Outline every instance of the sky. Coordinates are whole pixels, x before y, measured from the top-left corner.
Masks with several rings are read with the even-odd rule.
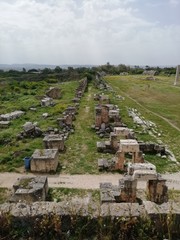
[[[160,66],[165,65],[175,65],[180,64],[180,0],[0,0],[0,64],[28,63],[41,64],[52,64],[56,65],[67,64],[88,64],[99,65],[108,63],[115,64]]]

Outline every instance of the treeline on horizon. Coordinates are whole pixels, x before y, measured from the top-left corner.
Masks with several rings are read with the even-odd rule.
[[[81,78],[86,77],[90,80],[98,73],[96,72],[112,75],[118,75],[122,73],[126,73],[131,75],[141,74],[146,70],[152,70],[156,71],[156,75],[162,75],[169,76],[176,73],[176,68],[172,67],[151,67],[147,65],[144,67],[136,66],[128,66],[124,64],[115,65],[111,65],[109,62],[107,64],[98,66],[88,67],[79,67],[75,68],[73,67],[69,67],[66,69],[62,68],[59,66],[57,66],[53,69],[45,67],[44,69],[36,69],[34,68],[27,70],[24,67],[21,71],[12,69],[7,71],[0,69],[0,77],[4,78],[9,77],[19,81],[23,80],[36,81],[43,80],[47,80],[47,78],[49,82],[58,82],[72,80],[72,79],[76,80]]]

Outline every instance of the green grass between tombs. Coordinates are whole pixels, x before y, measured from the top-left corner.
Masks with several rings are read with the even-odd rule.
[[[49,127],[57,127],[56,119],[61,116],[61,114],[66,107],[70,104],[72,99],[74,96],[74,91],[78,85],[78,81],[66,82],[62,84],[49,84],[45,82],[32,82],[35,89],[34,95],[27,93],[27,89],[25,89],[23,85],[14,81],[15,86],[18,85],[18,93],[14,93],[14,88],[11,87],[12,82],[6,81],[8,82],[3,83],[3,92],[1,88],[0,103],[0,114],[8,113],[15,110],[21,110],[25,111],[25,114],[19,118],[11,121],[10,127],[6,129],[0,129],[0,171],[18,171],[19,167],[23,167],[23,158],[32,154],[36,148],[43,148],[43,143],[42,138],[28,138],[21,140],[17,141],[16,136],[23,130],[22,127],[25,122],[29,121],[33,122],[37,122],[39,127],[44,131]],[[45,95],[45,91],[51,86],[59,86],[62,90],[62,94],[63,94],[61,99],[55,100],[56,104],[54,107],[40,107],[40,100],[43,95]],[[49,116],[46,120],[41,116],[44,112],[48,112]],[[30,106],[36,107],[38,111],[33,111],[29,110]],[[32,83],[24,82],[29,88]],[[23,95],[26,91],[27,95]],[[0,84],[2,83],[0,80]]]

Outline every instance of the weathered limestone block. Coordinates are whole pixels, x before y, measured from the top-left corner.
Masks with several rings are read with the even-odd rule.
[[[61,96],[61,89],[56,87],[50,87],[50,88],[46,93],[47,96],[54,99],[59,99]]]
[[[102,119],[102,123],[106,123],[105,124],[109,123],[109,110],[107,106],[105,105],[102,106],[101,115]]]
[[[22,111],[15,111],[10,113],[5,114],[1,114],[0,116],[0,120],[4,121],[8,121],[18,118],[25,113]]]
[[[101,107],[96,107],[95,110],[95,127],[99,127],[100,128],[102,123],[101,112]]]
[[[48,182],[47,177],[43,176],[30,177],[24,176],[17,180],[13,187],[14,192],[12,198],[11,196],[10,202],[17,202],[22,201],[20,202],[25,202],[29,203],[37,201],[45,201],[48,191]]]
[[[121,140],[121,138],[129,139],[133,139],[134,137],[134,132],[130,129],[126,127],[114,127],[114,131],[118,136]]]
[[[147,194],[149,198],[149,200],[158,204],[161,204],[168,201],[168,187],[166,185],[166,180],[160,177],[156,178],[158,179],[149,180],[147,184]]]
[[[110,135],[110,141],[111,147],[112,149],[117,151],[119,147],[119,143],[117,134],[113,132],[111,132]]]
[[[117,160],[115,168],[120,170],[124,170],[125,158],[124,152],[118,151],[117,150],[116,157],[117,155]]]
[[[58,166],[58,159],[59,155],[58,153],[58,149],[36,149],[32,156],[30,167],[31,171],[36,172],[55,172]]]
[[[119,150],[125,153],[132,152],[139,152],[139,145],[137,141],[133,139],[121,139],[120,141],[120,145]]]
[[[140,150],[139,152],[135,152],[134,155],[133,153],[134,159],[131,160],[135,163],[144,163],[144,159],[143,154]]]
[[[58,149],[59,151],[63,151],[65,147],[64,142],[64,137],[62,135],[56,134],[51,134],[46,136],[45,136],[43,140],[44,144],[46,149]]]
[[[26,122],[23,126],[23,128],[26,133],[33,132],[35,129],[35,125],[31,122]]]
[[[130,163],[129,162],[127,171],[128,175],[133,175],[135,171],[140,170],[146,171],[147,170],[156,171],[156,166],[154,164],[148,163]]]
[[[119,201],[122,202],[136,202],[136,197],[137,183],[137,179],[133,179],[131,176],[128,176],[124,177],[125,178],[119,180],[119,186],[121,190],[120,196],[119,197]]]
[[[180,69],[180,65],[177,65],[176,72],[175,80],[174,85],[178,85],[177,84],[179,80]]]

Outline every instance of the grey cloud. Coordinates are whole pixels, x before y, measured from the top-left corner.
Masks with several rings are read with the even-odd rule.
[[[101,64],[109,61],[116,64],[120,63],[135,64],[161,64],[174,63],[180,60],[176,53],[179,45],[176,40],[180,38],[180,31],[179,26],[169,26],[165,29],[161,28],[155,23],[138,16],[139,6],[134,7],[131,3],[135,4],[137,0],[59,0],[20,0],[12,1],[0,1],[0,13],[1,17],[0,22],[0,63],[26,62],[60,64],[76,63],[79,64]],[[164,56],[169,56],[165,60]],[[162,60],[159,56],[163,56]]]

